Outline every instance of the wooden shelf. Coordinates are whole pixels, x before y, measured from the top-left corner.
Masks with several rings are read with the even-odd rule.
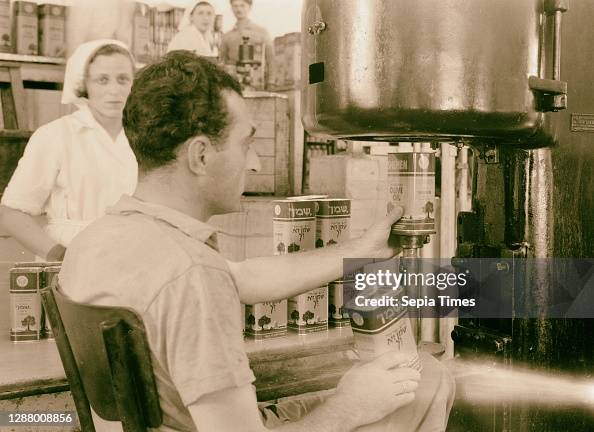
[[[39,87],[43,88],[49,84],[56,86],[62,84],[64,76],[64,59],[54,59],[43,57],[27,56],[11,54],[4,54],[0,53],[0,81],[8,82],[10,79],[8,75],[7,66],[19,66],[21,71],[21,78],[25,84],[25,88],[34,88]]]
[[[27,343],[15,344],[9,341],[7,328],[4,330],[0,338],[0,400],[21,397],[25,395],[38,394],[64,388],[67,382],[57,349],[53,340],[46,340]]]
[[[40,56],[26,55],[22,54],[4,53],[0,52],[0,61],[21,62],[25,63],[48,64],[64,65],[67,61],[63,58],[59,58]]]
[[[348,327],[344,329],[332,329],[326,332],[302,336],[291,334],[284,338],[261,341],[245,340],[246,350],[256,377],[257,394],[260,400],[270,400],[312,391],[324,390],[334,387],[342,375],[355,361],[352,333]],[[7,330],[0,340],[0,400],[66,390],[67,382],[54,340],[44,340],[37,342],[14,344],[7,339]]]
[[[21,67],[21,74],[24,82],[62,84],[63,83],[64,71],[66,60],[62,58],[58,58],[7,53],[0,53],[0,66],[17,65]],[[36,87],[32,86],[26,85],[26,87]]]

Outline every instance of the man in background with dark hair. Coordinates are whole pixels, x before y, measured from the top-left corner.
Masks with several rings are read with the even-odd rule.
[[[453,395],[453,381],[436,360],[424,355],[423,373],[401,366],[411,359],[401,354],[387,353],[373,361],[354,367],[343,376],[336,390],[311,413],[299,419],[300,410],[279,410],[290,414],[276,417],[270,409],[262,417],[257,408],[253,376],[243,344],[240,302],[251,304],[290,297],[341,276],[343,256],[390,258],[395,252],[388,245],[389,228],[401,215],[400,209],[372,227],[363,237],[343,244],[294,255],[258,258],[236,263],[225,261],[216,249],[216,230],[205,223],[212,215],[238,211],[246,170],[256,166],[257,158],[250,145],[255,129],[236,81],[216,66],[186,51],[175,51],[139,72],[124,111],[124,126],[139,164],[140,178],[134,197],[125,196],[102,218],[80,233],[68,249],[60,275],[61,288],[72,300],[100,305],[131,307],[141,315],[146,328],[164,421],[161,430],[197,430],[201,432],[261,432],[276,425],[280,431],[345,432],[377,421],[365,431],[444,431]]]
[[[231,7],[234,15],[237,21],[233,29],[223,35],[220,50],[219,56],[223,63],[231,67],[235,67],[239,59],[239,47],[243,42],[243,37],[248,37],[250,44],[260,45],[264,51],[265,65],[264,77],[264,85],[268,87],[272,81],[272,65],[274,53],[272,41],[268,31],[263,27],[256,24],[252,21],[248,17],[252,7],[252,0],[230,0]]]

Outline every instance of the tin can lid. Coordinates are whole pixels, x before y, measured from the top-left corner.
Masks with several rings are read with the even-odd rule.
[[[331,284],[337,284],[354,283],[355,281],[354,277],[353,279],[349,278],[346,279],[340,278],[328,283]]]
[[[47,266],[49,267],[44,267],[43,271],[44,270],[46,272],[60,272],[61,268],[61,266]]]
[[[328,195],[304,195],[302,196],[297,196],[287,197],[286,200],[297,201],[321,200],[323,200],[328,199]]]
[[[351,199],[349,198],[321,198],[323,199],[319,199],[319,201],[327,202],[340,201],[351,201]]]
[[[34,262],[16,262],[14,265],[15,268],[28,267],[46,267],[57,266],[61,266],[62,262],[49,262],[38,261]]]
[[[22,266],[24,267],[18,267],[12,268],[8,271],[11,273],[39,273],[43,272],[43,268],[39,267],[28,267]]]

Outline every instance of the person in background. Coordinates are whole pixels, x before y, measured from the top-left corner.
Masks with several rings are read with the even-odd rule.
[[[184,14],[178,28],[178,31],[171,41],[168,47],[167,52],[175,50],[188,50],[199,56],[211,57],[215,58],[219,55],[217,43],[215,39],[214,33],[215,11],[213,6],[206,1],[197,0],[199,1],[193,1],[191,5],[185,9]]]
[[[421,431],[444,432],[455,390],[451,376],[437,360],[422,352],[423,372],[405,366],[411,357],[393,351],[351,369],[342,377],[334,394],[312,400],[258,408],[252,373],[243,341],[240,302],[251,304],[288,298],[342,276],[343,257],[389,258],[397,252],[387,244],[392,224],[403,214],[400,208],[370,228],[362,237],[337,245],[297,254],[255,258],[240,262],[228,262],[218,253],[216,231],[205,222],[213,215],[239,211],[246,170],[257,168],[257,156],[250,145],[256,130],[237,81],[214,64],[187,51],[174,51],[138,73],[124,111],[124,126],[139,164],[139,184],[133,196],[124,195],[115,206],[76,237],[68,250],[59,276],[61,292],[74,301],[106,306],[130,307],[139,313],[146,328],[163,416],[162,431],[239,432],[264,432],[267,427],[278,427],[278,431],[337,432]],[[96,422],[96,431],[113,430],[114,424]]]
[[[132,85],[134,70],[134,59],[125,44],[115,40],[98,40],[81,44],[67,61],[62,98],[62,104],[74,104],[79,110],[39,127],[31,137],[0,202],[0,223],[5,230],[40,259],[50,261],[60,261],[72,238],[91,221],[104,214],[106,207],[113,204],[125,193],[130,194],[135,190],[138,170],[136,160],[122,127],[122,113]],[[33,217],[47,214],[48,224],[43,228]]]
[[[271,38],[267,30],[251,21],[248,17],[252,7],[252,0],[230,0],[231,8],[236,19],[236,23],[232,30],[224,34],[222,38],[220,53],[221,61],[231,69],[235,67],[239,58],[239,47],[243,42],[243,37],[248,36],[250,44],[259,44],[264,47],[265,57],[265,85],[270,86],[272,78],[273,47]]]

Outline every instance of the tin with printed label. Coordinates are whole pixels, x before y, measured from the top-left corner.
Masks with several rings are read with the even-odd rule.
[[[66,52],[66,40],[65,36],[66,18],[66,10],[65,6],[50,4],[42,4],[38,6],[39,30],[39,54],[43,56],[56,57],[64,57]]]
[[[314,249],[316,228],[316,215],[317,203],[314,201],[301,201],[279,200],[273,202],[273,227],[274,255],[280,255]]]
[[[350,227],[351,205],[350,199],[323,199],[317,200],[318,206],[316,228],[316,248],[327,246],[340,243],[350,238]]]
[[[12,13],[13,21],[12,38],[14,45],[15,52],[21,54],[38,55],[38,24],[37,5],[35,2],[23,1],[16,1],[12,3]]]
[[[407,308],[400,305],[400,301],[403,291],[381,290],[375,291],[371,290],[367,293],[363,291],[352,293],[352,297],[346,301],[355,343],[355,347],[361,359],[367,361],[375,358],[386,352],[394,350],[399,352],[413,355],[413,359],[406,367],[411,367],[420,371],[422,368],[418,354],[417,346]],[[397,304],[384,306],[367,306],[363,304],[365,299],[378,298],[388,296],[398,299]]]
[[[388,214],[394,207],[399,206],[403,208],[403,217],[391,227],[394,234],[405,235],[434,234],[435,230],[435,157],[434,153],[408,152],[406,153],[388,153],[388,160]]]
[[[288,299],[288,328],[301,334],[305,334],[328,330],[328,286],[326,285]]]
[[[41,321],[41,301],[39,291],[41,285],[42,273],[42,268],[38,267],[20,267],[18,268],[12,268],[9,273],[10,277],[10,339],[14,342],[19,342],[36,341],[40,339],[42,334]]]
[[[348,310],[345,306],[345,298],[348,298],[348,294],[345,295],[346,287],[351,286],[355,281],[344,281],[340,279],[330,283],[328,287],[329,294],[328,299],[328,322],[331,327],[350,327],[350,319]]]
[[[287,300],[273,301],[250,305],[245,305],[245,335],[258,340],[280,337],[287,335]]]
[[[12,39],[11,19],[10,1],[8,0],[0,0],[0,52],[5,52],[10,53],[13,49],[12,42],[11,37]]]
[[[33,268],[39,268],[41,272],[39,278],[39,288],[41,289],[52,285],[54,278],[60,271],[62,262],[57,261],[55,262],[49,262],[35,261],[33,262],[19,262],[15,263],[14,268],[24,268],[28,267]],[[41,337],[53,339],[54,337],[51,328],[43,303],[41,303],[41,316],[40,321]]]

